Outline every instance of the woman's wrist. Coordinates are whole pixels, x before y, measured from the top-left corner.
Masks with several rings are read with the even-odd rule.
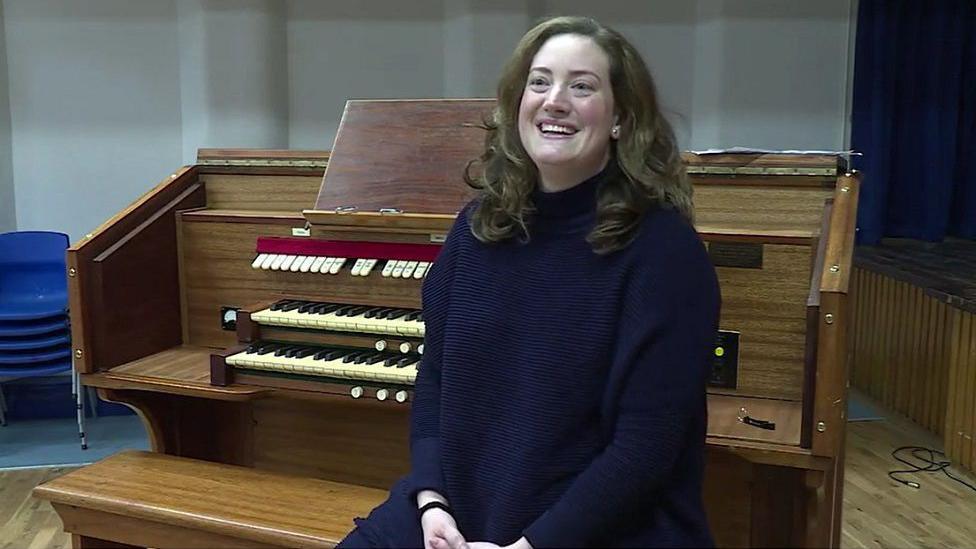
[[[431,502],[436,501],[446,505],[448,503],[446,498],[438,492],[431,490],[420,490],[417,494],[416,501],[418,509],[426,505]]]

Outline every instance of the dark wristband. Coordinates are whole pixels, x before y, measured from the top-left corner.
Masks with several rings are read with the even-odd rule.
[[[453,512],[450,507],[446,504],[440,501],[435,500],[427,503],[418,509],[418,516],[422,517],[425,512],[431,509],[436,508],[441,509],[453,517]]]

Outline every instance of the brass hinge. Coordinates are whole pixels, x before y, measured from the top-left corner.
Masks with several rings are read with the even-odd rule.
[[[209,166],[252,167],[281,167],[304,168],[327,168],[328,160],[305,160],[283,159],[205,159],[197,162],[198,165]]]
[[[752,175],[773,176],[788,175],[811,176],[836,176],[839,171],[835,168],[773,167],[754,167],[748,166],[736,167],[714,166],[687,166],[686,170],[688,174],[721,175]]]

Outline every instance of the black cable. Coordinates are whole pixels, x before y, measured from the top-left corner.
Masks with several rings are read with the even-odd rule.
[[[946,459],[937,460],[936,455],[946,458],[946,455],[942,452],[919,446],[902,446],[892,451],[892,457],[911,468],[911,469],[889,471],[887,476],[900,483],[918,489],[921,485],[916,482],[902,479],[895,476],[901,474],[942,471],[951,479],[964,485],[972,490],[976,491],[976,487],[965,480],[955,476],[947,469],[952,463]],[[905,450],[911,450],[911,456],[923,464],[921,465],[910,462],[897,454]],[[919,455],[919,452],[928,452],[927,456]]]

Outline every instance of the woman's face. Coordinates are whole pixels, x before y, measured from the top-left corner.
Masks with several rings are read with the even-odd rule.
[[[532,60],[520,104],[518,128],[523,147],[538,168],[543,189],[547,191],[556,191],[568,188],[599,172],[609,160],[611,128],[615,122],[613,96],[609,73],[609,59],[601,47],[588,37],[572,34],[562,34],[550,38],[541,47]]]

